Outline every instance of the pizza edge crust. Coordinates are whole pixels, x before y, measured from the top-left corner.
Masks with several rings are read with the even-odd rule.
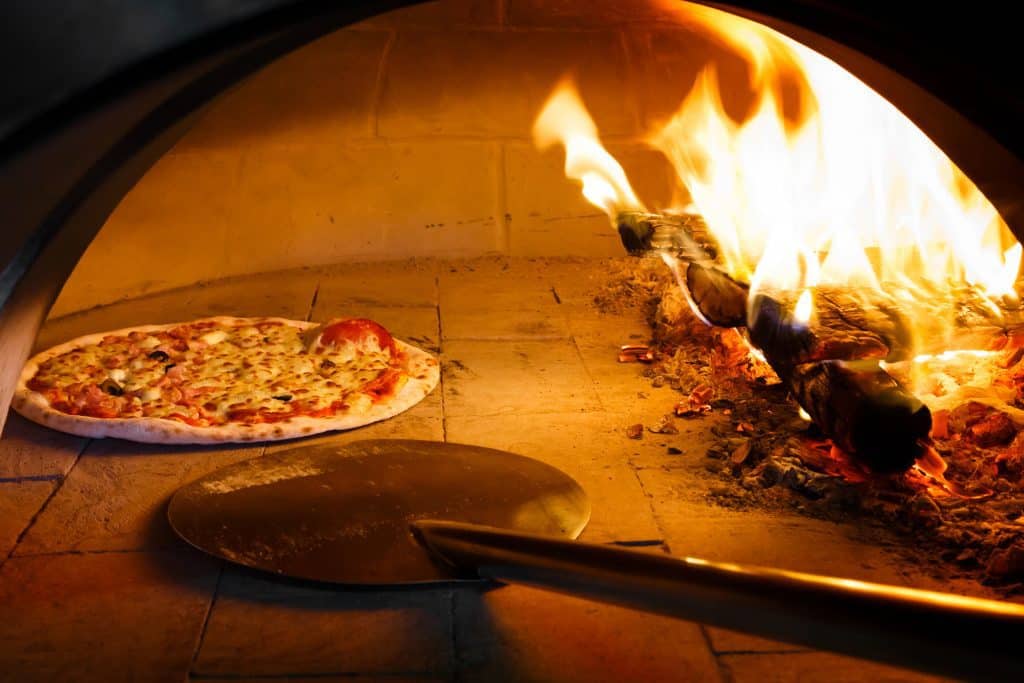
[[[171,419],[146,417],[128,418],[101,418],[71,415],[52,409],[43,395],[27,388],[27,384],[44,362],[79,347],[96,343],[110,335],[126,335],[131,332],[157,332],[188,324],[214,322],[227,325],[272,322],[282,323],[301,330],[317,327],[320,323],[299,321],[276,317],[243,318],[228,316],[216,316],[169,324],[136,326],[82,336],[43,351],[27,361],[19,378],[12,402],[15,411],[30,420],[57,430],[89,438],[121,438],[145,443],[188,444],[206,444],[284,440],[332,431],[352,429],[392,417],[410,408],[427,396],[438,385],[440,372],[437,359],[425,351],[397,339],[395,343],[405,355],[406,360],[403,369],[407,380],[399,392],[376,403],[367,412],[326,418],[298,417],[284,422],[252,424],[232,424],[204,427],[197,427]]]

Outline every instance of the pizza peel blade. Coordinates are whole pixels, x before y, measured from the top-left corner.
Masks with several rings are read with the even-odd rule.
[[[384,585],[476,580],[480,577],[436,559],[416,537],[410,525],[417,520],[440,519],[575,539],[590,519],[590,503],[584,491],[572,478],[550,465],[515,454],[477,446],[414,440],[368,440],[339,445],[310,445],[276,453],[227,466],[176,491],[167,510],[171,526],[180,537],[199,549],[235,563],[289,577],[345,585]]]

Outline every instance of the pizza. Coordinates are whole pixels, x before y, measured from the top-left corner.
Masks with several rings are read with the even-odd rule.
[[[438,361],[425,351],[393,338],[384,327],[368,319],[338,319],[322,324],[278,318],[243,318],[222,316],[175,324],[142,326],[80,337],[40,353],[29,360],[20,377],[12,404],[15,410],[31,420],[62,431],[89,437],[113,437],[156,443],[207,443],[286,439],[329,431],[353,428],[391,417],[415,405],[434,389],[439,379]]]

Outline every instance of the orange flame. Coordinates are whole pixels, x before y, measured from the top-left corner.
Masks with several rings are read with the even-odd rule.
[[[632,210],[641,210],[642,206],[635,194],[622,167],[604,148],[599,141],[597,127],[586,110],[571,81],[563,81],[556,89],[535,121],[533,132],[536,145],[543,149],[560,142],[564,146],[566,153],[565,172],[567,176],[581,182],[583,195],[593,204],[601,208],[612,217],[618,212]]]
[[[745,120],[737,122],[726,112],[714,66],[706,67],[676,113],[647,139],[670,160],[689,197],[689,206],[674,208],[701,214],[718,243],[723,267],[734,277],[750,283],[752,296],[765,287],[801,293],[796,318],[812,319],[815,287],[840,285],[850,291],[897,299],[902,310],[933,334],[946,328],[948,320],[936,321],[933,302],[968,287],[987,298],[995,315],[1001,302],[1013,299],[1023,251],[997,212],[979,190],[925,134],[890,103],[836,63],[765,26],[714,9],[677,2],[672,7],[747,58],[757,100]],[[586,197],[614,218],[618,211],[643,209],[620,165],[600,145],[597,129],[569,81],[559,85],[538,118],[533,132],[539,145],[565,144],[567,175],[583,182]],[[783,113],[783,83],[800,88],[801,116],[795,121]]]

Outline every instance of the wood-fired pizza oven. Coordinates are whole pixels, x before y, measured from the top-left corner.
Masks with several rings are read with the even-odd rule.
[[[561,149],[537,149],[532,126],[556,85],[570,77],[644,206],[666,208],[676,200],[675,172],[648,134],[677,109],[708,63],[717,67],[725,108],[741,117],[754,103],[755,66],[728,41],[700,28],[677,0],[443,0],[84,3],[74,7],[49,1],[15,3],[0,54],[5,80],[0,109],[0,194],[6,223],[0,245],[0,412],[6,415],[15,381],[30,351],[88,332],[218,314],[320,319],[350,314],[377,319],[442,357],[442,387],[400,424],[376,428],[375,435],[461,441],[536,454],[578,478],[595,502],[587,540],[983,595],[980,576],[1005,598],[1024,577],[1024,553],[1001,536],[976,557],[963,549],[934,561],[963,569],[962,577],[928,572],[887,547],[905,542],[861,517],[844,517],[856,504],[846,499],[825,512],[800,502],[834,495],[804,470],[744,470],[746,436],[782,427],[737,418],[728,396],[692,403],[639,362],[651,343],[644,288],[669,273],[657,259],[627,257],[628,240],[564,173]],[[0,518],[0,590],[14,610],[0,625],[0,665],[18,678],[152,679],[326,676],[484,680],[760,680],[768,670],[875,678],[888,670],[727,632],[529,591],[457,589],[353,594],[285,584],[203,563],[167,534],[161,507],[175,488],[217,467],[264,450],[147,447],[62,437],[13,416],[0,443]],[[855,2],[737,2],[705,4],[767,25],[841,64],[900,109],[953,160],[994,205],[1014,235],[1024,240],[1024,101],[1013,68],[1011,22],[1000,8],[859,7]],[[743,492],[785,482],[792,501]],[[1024,498],[1011,497],[1004,512],[1010,524],[1024,518]],[[971,517],[968,504],[935,515]],[[356,632],[364,639],[358,648],[336,645]],[[915,509],[937,504],[924,494],[914,498]],[[709,422],[687,419],[707,407]],[[105,634],[97,646],[82,631]],[[901,661],[879,650],[878,661]]]

